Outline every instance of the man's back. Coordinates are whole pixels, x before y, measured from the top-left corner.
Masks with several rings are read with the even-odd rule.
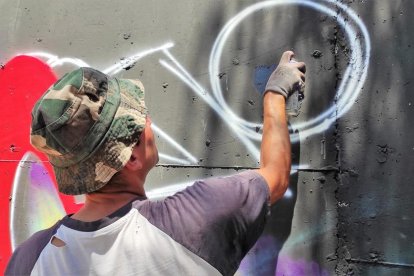
[[[40,274],[45,275],[87,275],[92,274],[113,275],[171,275],[234,274],[243,258],[262,233],[270,205],[282,197],[288,186],[291,162],[290,145],[285,108],[287,99],[297,87],[304,90],[305,63],[291,62],[294,53],[288,51],[283,54],[279,65],[270,77],[264,93],[264,118],[260,168],[254,171],[247,171],[232,176],[213,178],[197,182],[185,190],[160,202],[136,199],[145,197],[145,177],[158,161],[158,152],[145,105],[143,86],[139,81],[113,78],[91,68],[80,68],[66,75],[48,90],[36,104],[32,112],[31,141],[36,148],[47,155],[53,166],[60,192],[71,195],[85,194],[85,203],[80,210],[71,217],[66,217],[52,228],[36,234],[15,251],[5,274],[12,275]]]
[[[203,275],[230,275],[234,273],[244,256],[255,242],[264,226],[266,216],[269,212],[268,205],[269,194],[267,184],[259,174],[253,171],[248,171],[227,177],[212,178],[197,182],[183,191],[162,201],[153,202],[143,198],[139,198],[121,208],[114,213],[98,221],[88,222],[73,219],[68,216],[63,219],[53,228],[57,230],[44,232],[42,239],[29,240],[19,251],[38,251],[39,247],[44,247],[39,256],[33,256],[32,269],[28,263],[25,273],[36,275]],[[18,253],[7,272],[13,274],[23,272],[15,269],[23,268],[26,264],[20,262]],[[58,240],[61,244],[54,245],[53,240]],[[43,245],[35,241],[44,240]]]

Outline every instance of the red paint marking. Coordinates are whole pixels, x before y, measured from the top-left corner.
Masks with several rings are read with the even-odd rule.
[[[0,181],[1,185],[0,202],[0,236],[2,240],[0,244],[0,275],[4,274],[5,267],[9,259],[11,252],[9,229],[9,197],[11,193],[15,171],[19,161],[27,150],[29,150],[37,153],[42,161],[48,161],[46,157],[34,150],[29,141],[31,114],[32,107],[38,98],[58,79],[50,67],[42,61],[36,58],[28,56],[17,56],[0,68],[0,129],[1,133],[0,138]],[[61,196],[62,202],[66,209],[67,213],[72,213],[79,209],[80,205],[75,204],[72,196]],[[45,166],[54,180],[53,170],[49,162],[45,162]]]

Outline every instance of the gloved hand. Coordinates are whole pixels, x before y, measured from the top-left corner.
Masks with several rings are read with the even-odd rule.
[[[299,94],[303,95],[305,87],[305,78],[306,66],[304,62],[298,62],[293,59],[294,53],[291,51],[287,51],[283,53],[278,66],[273,72],[270,77],[266,85],[263,95],[270,92],[278,93],[282,95],[287,99],[294,91],[299,90]]]

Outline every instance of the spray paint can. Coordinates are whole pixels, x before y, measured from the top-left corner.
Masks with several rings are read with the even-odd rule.
[[[288,116],[296,117],[299,115],[301,106],[304,96],[303,92],[301,91],[302,89],[303,82],[300,83],[300,84],[295,87],[293,93],[287,98],[286,103],[286,112]],[[294,59],[291,59],[290,62],[298,62]]]
[[[300,92],[300,88],[295,88],[295,91],[287,98],[286,103],[286,112],[288,116],[291,116],[296,117],[299,115],[302,102],[303,98],[303,93]]]

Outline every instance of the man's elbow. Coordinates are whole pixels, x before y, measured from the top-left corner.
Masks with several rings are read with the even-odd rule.
[[[280,199],[281,199],[286,192],[289,185],[289,173],[286,177],[286,175],[282,176],[273,183],[269,184],[270,192],[270,198],[271,204],[277,203],[276,202]]]
[[[269,188],[271,205],[272,204],[273,204],[278,200],[283,197],[289,185],[290,169],[283,170],[279,170],[276,172],[273,170],[271,170],[264,168],[258,170],[259,174],[263,176],[266,181]]]

